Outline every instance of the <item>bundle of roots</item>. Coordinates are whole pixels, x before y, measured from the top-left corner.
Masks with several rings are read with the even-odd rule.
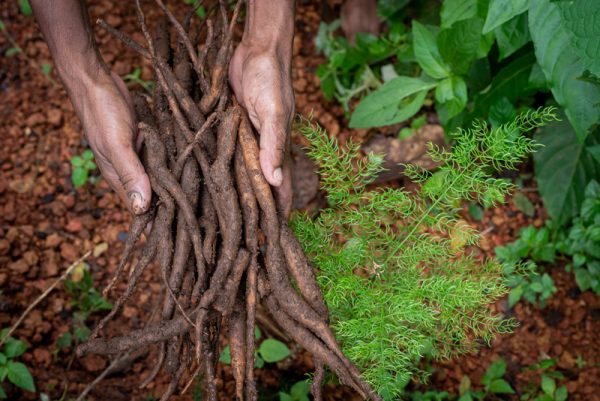
[[[126,289],[115,302],[113,310],[98,323],[88,342],[78,348],[78,354],[91,353],[115,356],[110,368],[123,358],[154,346],[158,354],[154,367],[142,385],[151,382],[162,369],[172,377],[162,399],[166,400],[178,390],[184,391],[198,374],[203,377],[205,400],[217,400],[215,372],[218,361],[220,329],[225,329],[228,338],[237,399],[257,400],[254,374],[255,341],[254,332],[257,303],[262,302],[276,323],[295,341],[312,354],[316,368],[312,388],[315,400],[321,399],[321,383],[326,365],[343,383],[353,387],[363,398],[381,399],[361,378],[358,369],[344,356],[328,324],[328,312],[312,269],[297,240],[278,211],[271,188],[260,170],[258,140],[245,112],[237,105],[228,88],[227,71],[233,48],[232,39],[242,2],[238,2],[231,16],[223,0],[203,26],[193,26],[192,9],[181,23],[160,0],[155,1],[165,16],[153,30],[148,28],[142,8],[136,0],[139,24],[146,40],[145,47],[99,19],[98,24],[152,63],[157,84],[152,97],[134,94],[134,104],[144,142],[142,161],[150,179],[154,197],[149,211],[134,218],[120,263],[104,294],[109,292],[130,262],[135,245],[146,227],[151,227],[140,256],[131,267]],[[111,338],[100,337],[101,331],[130,298],[144,271],[155,259],[159,265],[163,282],[161,304],[144,328]],[[177,33],[171,42],[170,30]]]

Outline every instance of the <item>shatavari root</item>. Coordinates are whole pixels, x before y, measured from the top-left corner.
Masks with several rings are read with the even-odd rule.
[[[139,24],[146,41],[144,46],[99,20],[98,24],[152,63],[157,85],[152,96],[134,94],[134,104],[144,142],[142,161],[149,176],[154,194],[150,211],[133,219],[122,259],[104,292],[109,294],[122,274],[145,227],[151,227],[139,257],[130,268],[125,291],[116,299],[114,309],[94,328],[90,340],[78,348],[78,354],[93,353],[118,356],[149,351],[155,362],[140,386],[146,386],[161,370],[171,377],[162,399],[186,390],[197,375],[204,379],[204,400],[217,400],[216,374],[221,330],[229,342],[236,399],[254,401],[257,397],[254,369],[255,342],[254,331],[258,303],[262,302],[283,331],[314,356],[316,370],[311,390],[315,400],[321,400],[321,383],[327,368],[366,399],[381,399],[361,377],[357,368],[344,355],[329,327],[329,314],[312,268],[299,243],[278,210],[271,189],[261,172],[257,136],[245,112],[235,102],[227,84],[228,64],[233,52],[233,37],[242,2],[230,14],[225,1],[219,1],[206,23],[191,20],[191,13],[180,23],[161,0],[155,1],[164,16],[154,29],[148,27],[140,1],[136,0]],[[102,330],[132,296],[145,270],[153,261],[159,266],[163,288],[155,314],[142,328],[111,338],[101,337]]]

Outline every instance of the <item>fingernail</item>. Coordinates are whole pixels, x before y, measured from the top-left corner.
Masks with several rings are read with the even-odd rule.
[[[273,173],[273,177],[275,181],[280,182],[282,179],[282,169],[280,168],[276,168]]]
[[[128,196],[130,200],[132,209],[135,214],[139,214],[143,212],[143,199],[140,193],[135,191],[131,191],[133,192],[129,192]]]

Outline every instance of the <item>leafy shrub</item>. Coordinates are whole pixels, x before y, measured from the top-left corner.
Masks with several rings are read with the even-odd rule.
[[[429,155],[442,166],[433,174],[410,165],[406,166],[406,174],[420,185],[420,191],[410,192],[401,189],[379,188],[368,190],[366,186],[382,168],[382,157],[371,153],[364,159],[358,158],[358,145],[349,143],[344,151],[318,127],[306,123],[299,128],[310,143],[309,154],[319,166],[322,187],[328,194],[329,207],[314,220],[303,214],[295,217],[292,225],[305,250],[319,269],[318,278],[331,314],[332,325],[345,353],[362,369],[363,375],[385,399],[395,399],[414,374],[423,374],[415,364],[425,355],[442,358],[473,350],[479,336],[488,342],[496,332],[509,332],[515,323],[493,314],[487,306],[508,292],[501,264],[493,260],[479,261],[465,249],[479,240],[476,231],[457,217],[458,205],[465,200],[475,200],[488,207],[498,203],[514,188],[510,182],[490,176],[492,172],[512,168],[537,147],[522,132],[539,126],[555,118],[551,108],[520,115],[513,122],[491,129],[485,123],[477,122],[468,130],[459,130],[452,135],[455,142],[451,152],[430,146]]]

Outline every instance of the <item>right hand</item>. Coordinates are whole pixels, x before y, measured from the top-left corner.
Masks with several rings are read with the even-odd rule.
[[[151,187],[149,179],[136,153],[136,145],[140,144],[131,96],[125,84],[118,75],[111,73],[111,75],[104,74],[92,84],[85,87],[83,93],[75,94],[78,99],[74,101],[75,107],[81,120],[86,137],[95,156],[96,162],[103,176],[128,207],[135,214],[142,214],[149,208],[151,197]]]

